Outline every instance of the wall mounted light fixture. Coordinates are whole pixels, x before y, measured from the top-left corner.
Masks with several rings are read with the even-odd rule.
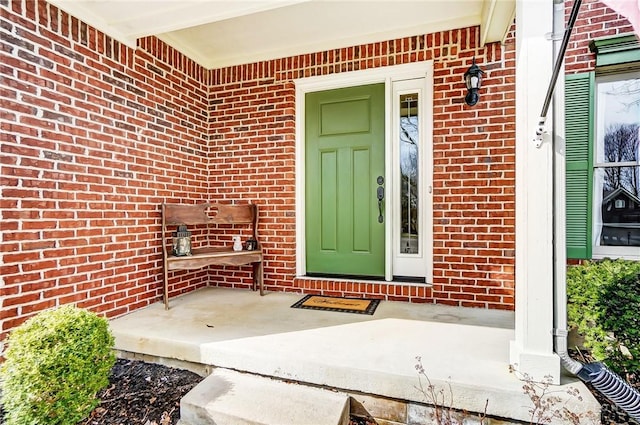
[[[465,102],[470,106],[474,106],[478,102],[479,98],[478,90],[481,86],[482,82],[482,75],[484,72],[476,65],[474,56],[472,64],[466,72],[465,71],[464,78],[465,82],[468,92],[465,98]]]

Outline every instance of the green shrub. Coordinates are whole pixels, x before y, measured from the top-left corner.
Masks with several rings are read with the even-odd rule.
[[[107,321],[90,312],[69,306],[41,312],[12,331],[8,339],[8,348],[5,355],[6,359],[0,370],[3,385],[2,396],[7,425],[40,424],[55,425],[74,424],[86,417],[98,403],[96,393],[107,385],[109,373],[115,361],[112,349],[114,340],[108,329]]]
[[[568,318],[570,327],[575,328],[584,338],[584,343],[596,360],[605,362],[610,368],[620,374],[635,372],[640,369],[640,261],[608,260],[588,261],[580,265],[569,267],[567,272]]]

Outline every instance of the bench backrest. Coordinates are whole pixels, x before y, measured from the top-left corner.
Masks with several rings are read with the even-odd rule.
[[[210,203],[193,205],[175,204],[164,204],[162,205],[165,224],[170,225],[184,224],[188,225],[197,224],[253,224],[257,217],[256,204],[234,205]]]
[[[234,205],[214,203],[206,203],[204,204],[191,205],[177,204],[162,204],[162,216],[163,226],[184,224],[187,225],[210,224],[251,224],[254,238],[256,237],[257,213],[257,205],[253,204]]]

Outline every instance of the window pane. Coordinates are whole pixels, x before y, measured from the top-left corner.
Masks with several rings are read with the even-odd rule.
[[[597,114],[598,145],[596,151],[596,163],[637,162],[639,157],[638,150],[640,115],[640,78],[629,78],[616,81],[599,81],[597,87],[597,97],[598,101]]]
[[[595,157],[594,215],[594,242],[596,246],[640,246],[640,168],[639,164],[640,98],[640,77],[635,73],[601,77],[597,82],[596,138]]]
[[[603,178],[602,184],[603,198],[607,195],[619,189],[623,190],[636,197],[639,195],[639,180],[638,171],[640,167],[608,167],[606,168],[602,168]]]
[[[640,166],[633,167],[609,167],[596,169],[597,194],[601,195],[598,200],[600,208],[600,216],[596,221],[596,228],[598,232],[598,243],[602,246],[640,246]]]
[[[400,227],[401,225],[400,252],[412,254],[417,254],[419,245],[418,234],[418,180],[419,176],[418,161],[419,122],[418,117],[418,93],[400,95],[400,118],[399,122],[400,132],[399,137],[400,149],[401,197],[400,195],[401,208]]]

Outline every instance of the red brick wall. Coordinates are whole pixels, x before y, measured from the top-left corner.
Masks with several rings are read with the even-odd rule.
[[[590,51],[589,46],[590,41],[597,38],[633,32],[633,28],[627,19],[620,16],[602,2],[595,0],[583,0],[570,40],[565,57],[565,70],[567,74],[591,71],[595,68],[595,54]],[[566,1],[565,13],[568,20],[573,4],[573,0]]]
[[[515,90],[514,81],[515,55],[514,32],[510,34],[504,46],[495,43],[484,47],[478,46],[478,28],[462,29],[227,68],[211,71],[211,98],[212,198],[223,200],[244,199],[258,203],[261,211],[260,232],[266,253],[265,282],[269,289],[353,296],[365,296],[416,302],[435,302],[453,305],[513,309],[514,281]],[[434,60],[434,288],[422,286],[296,278],[295,211],[295,90],[293,79],[418,61]],[[474,56],[487,74],[479,103],[472,109],[462,102],[466,91],[462,79]],[[228,286],[247,285],[227,270],[215,270],[213,276],[215,284]]]
[[[183,57],[174,67],[153,57],[172,50],[152,39],[143,39],[135,52],[44,2],[2,1],[0,40],[1,163],[1,285],[0,341],[7,331],[41,309],[72,302],[113,317],[157,301],[161,292],[161,266],[159,204],[167,200],[207,199],[208,193],[207,169],[209,162],[207,115],[208,87],[207,72]],[[206,270],[181,277],[180,288],[194,288],[208,283]]]
[[[35,312],[52,306],[73,302],[112,317],[159,301],[162,281],[159,204],[163,202],[194,202],[204,200],[252,200],[261,204],[260,233],[266,250],[265,283],[269,289],[366,296],[400,300],[507,309],[513,309],[514,261],[514,70],[515,52],[513,31],[504,45],[479,46],[476,27],[211,71],[207,71],[153,37],[140,40],[138,49],[132,50],[44,2],[0,0],[0,31],[1,173],[1,290],[0,337]],[[341,282],[295,278],[295,104],[293,78],[426,60],[434,60],[434,287],[358,282]],[[171,274],[173,296],[208,284],[249,287],[249,272],[215,269]],[[465,92],[462,76],[474,57],[487,73],[479,104],[470,109],[462,102]]]

